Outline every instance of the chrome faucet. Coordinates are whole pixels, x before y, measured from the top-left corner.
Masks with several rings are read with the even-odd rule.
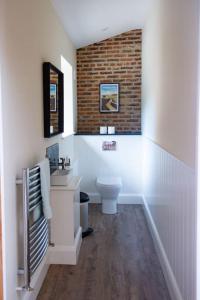
[[[61,162],[58,162],[58,166],[61,166],[63,171],[65,168],[66,163],[65,162],[65,158],[60,158]]]
[[[62,167],[62,170],[66,169],[64,168],[70,166],[70,159],[68,158],[64,158],[60,157],[62,158],[55,160],[57,159],[50,160],[50,167],[53,168],[55,169],[53,170],[60,168],[58,167]],[[62,162],[59,162],[60,161]]]
[[[57,159],[51,160],[50,161],[50,167],[53,167],[57,169],[57,167],[58,169],[60,165],[61,166],[63,170],[65,167],[65,158],[60,158],[61,162],[59,162],[59,159],[55,160]]]

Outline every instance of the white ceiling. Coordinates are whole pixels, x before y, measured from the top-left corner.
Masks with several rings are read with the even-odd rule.
[[[97,42],[132,29],[142,28],[144,24],[151,0],[51,0],[55,9],[61,20],[65,29],[75,46],[78,48]]]

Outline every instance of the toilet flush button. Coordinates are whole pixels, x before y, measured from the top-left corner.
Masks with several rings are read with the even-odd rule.
[[[115,134],[115,127],[113,126],[108,126],[108,134]]]
[[[107,134],[107,126],[101,126],[100,129],[100,134]]]

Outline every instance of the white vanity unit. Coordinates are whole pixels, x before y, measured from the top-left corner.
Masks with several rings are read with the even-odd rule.
[[[53,216],[50,222],[51,233],[50,234],[51,242],[55,244],[55,247],[50,247],[49,252],[49,264],[69,264],[73,265],[77,263],[80,248],[82,239],[82,230],[80,226],[80,187],[81,177],[72,177],[68,185],[64,186],[51,186],[51,203]]]

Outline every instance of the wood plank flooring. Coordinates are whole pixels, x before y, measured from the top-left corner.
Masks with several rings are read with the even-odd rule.
[[[119,205],[118,214],[114,215],[105,215],[101,214],[101,205],[93,204],[89,207],[90,223],[94,230],[94,234],[84,239],[82,245],[78,265],[76,266],[51,265],[38,297],[37,300],[170,300],[170,298],[163,275],[154,247],[153,242],[145,218],[142,205]]]

